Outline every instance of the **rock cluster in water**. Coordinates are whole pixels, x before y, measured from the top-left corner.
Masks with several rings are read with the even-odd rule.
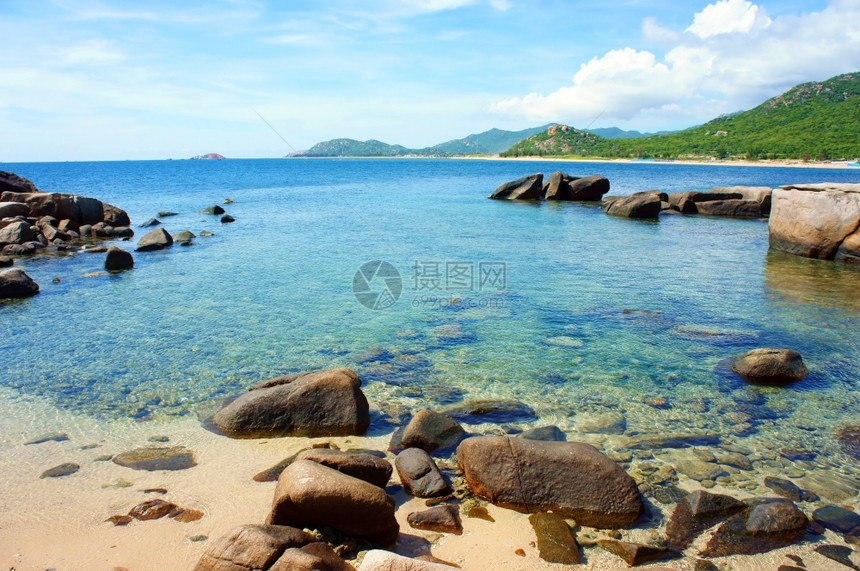
[[[559,172],[553,172],[545,183],[542,172],[500,185],[489,198],[494,199],[523,200],[536,200],[597,201],[611,188],[607,178],[597,175],[582,177],[577,177]]]

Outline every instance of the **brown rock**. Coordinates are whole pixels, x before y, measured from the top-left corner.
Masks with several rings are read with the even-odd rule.
[[[248,391],[212,416],[214,424],[228,436],[235,438],[253,438],[287,436],[331,436],[364,434],[370,422],[368,401],[360,388],[361,380],[355,372],[346,368],[341,368],[301,374],[289,383]]]
[[[445,480],[435,463],[428,453],[418,448],[408,448],[396,456],[395,466],[405,491],[415,496],[423,498],[441,496],[451,493],[451,487]]]
[[[528,176],[501,185],[491,194],[489,198],[494,199],[526,200],[535,200],[543,197],[543,175],[540,173]]]
[[[393,471],[391,463],[384,459],[365,453],[349,453],[334,449],[314,448],[300,452],[296,455],[295,460],[310,460],[339,471],[350,476],[354,477],[382,488],[386,488]]]
[[[172,237],[167,231],[162,228],[157,228],[142,236],[138,243],[137,251],[150,251],[163,249],[172,245],[173,241]]]
[[[666,548],[652,546],[620,541],[614,539],[604,538],[597,541],[597,545],[603,549],[621,558],[630,566],[635,566],[650,561],[674,556],[677,554]]]
[[[113,456],[112,461],[118,465],[138,470],[152,471],[163,470],[173,471],[186,469],[196,466],[196,460],[192,451],[182,446],[168,447],[158,447],[151,446],[136,449]]]
[[[374,549],[367,552],[364,557],[357,571],[451,571],[454,567],[441,563],[409,558],[392,552]]]
[[[0,171],[0,193],[4,193],[8,192],[15,193],[33,193],[38,191],[34,184],[27,179],[10,172]],[[4,197],[2,200],[6,200]]]
[[[73,463],[64,463],[44,471],[39,478],[55,478],[67,476],[75,473],[79,471],[80,465]]]
[[[32,296],[39,293],[39,286],[23,270],[16,268],[12,268],[0,272],[0,298],[23,298]]]
[[[732,364],[732,370],[748,382],[766,384],[784,384],[799,381],[808,376],[808,371],[803,362],[801,355],[795,351],[787,349],[759,348],[750,351],[735,358]]]
[[[22,244],[36,240],[36,234],[28,221],[18,220],[0,229],[0,248],[10,244]]]
[[[497,505],[526,513],[541,511],[551,511],[563,517],[571,517],[583,525],[602,528],[617,528],[629,525],[640,516],[644,508],[635,481],[618,465],[596,449],[586,443],[536,441],[518,438],[489,436],[468,438],[461,443],[457,450],[458,463],[471,490],[477,495]]]
[[[466,435],[463,427],[449,416],[429,410],[424,409],[417,412],[405,428],[401,436],[401,447],[406,448],[414,447],[430,452],[437,449],[457,445]]]
[[[764,498],[751,501],[748,509],[731,517],[719,526],[699,555],[705,557],[715,557],[739,554],[753,554],[762,553],[790,545],[806,533],[809,521],[803,512],[789,500]]]
[[[647,191],[643,192],[638,192],[628,196],[622,196],[605,197],[602,202],[602,206],[605,213],[612,216],[643,219],[644,218],[657,218],[661,210],[662,196],[660,192],[656,191]]]
[[[667,543],[669,547],[680,551],[686,549],[702,532],[732,515],[747,509],[747,505],[741,501],[726,495],[711,493],[703,490],[699,490],[690,494],[679,501],[666,526]]]
[[[579,547],[569,527],[563,518],[555,514],[547,513],[534,513],[529,516],[529,520],[536,534],[538,551],[542,559],[551,563],[572,564],[580,563]]]
[[[176,509],[176,505],[160,499],[153,499],[142,503],[132,508],[128,515],[134,518],[142,521],[158,519],[168,515],[172,510]]]
[[[351,536],[364,538],[383,546],[391,545],[397,538],[400,529],[394,516],[395,501],[381,488],[308,460],[297,460],[284,470],[279,478],[275,492],[272,510],[267,520],[269,524],[308,527],[329,526]]]
[[[133,268],[134,262],[132,254],[117,247],[113,246],[108,249],[104,265],[108,271],[119,271]]]
[[[292,547],[286,549],[279,559],[270,567],[268,571],[355,571],[352,566],[341,559],[337,554],[328,544],[321,542],[314,542],[300,548]]]
[[[458,508],[454,505],[447,504],[418,512],[411,513],[407,516],[407,520],[410,526],[417,529],[449,533],[461,535],[463,531],[462,524]]]

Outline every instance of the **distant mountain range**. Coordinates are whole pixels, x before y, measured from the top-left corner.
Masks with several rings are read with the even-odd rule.
[[[392,145],[376,140],[359,141],[354,139],[340,138],[318,143],[306,151],[291,153],[290,157],[384,157],[423,156],[453,156],[496,155],[532,135],[546,131],[552,124],[518,131],[507,131],[494,128],[479,134],[472,134],[464,138],[452,140],[429,147],[418,149],[412,149],[399,145]],[[627,138],[642,137],[648,135],[635,131],[624,131],[615,127],[604,129],[596,129],[591,131],[605,138]]]
[[[804,83],[747,111],[721,116],[702,125],[681,131],[632,139],[600,137],[590,132],[562,126],[552,126],[517,143],[500,155],[509,157],[562,156],[612,158],[699,159],[770,159],[839,160],[860,157],[860,71],[834,77],[825,81]]]

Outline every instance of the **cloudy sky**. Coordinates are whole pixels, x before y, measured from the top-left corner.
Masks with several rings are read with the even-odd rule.
[[[724,113],[748,109],[794,85],[860,69],[860,0],[587,0],[335,0],[317,1],[209,0],[202,2],[91,0],[1,0],[0,11],[0,162],[183,158],[213,151],[232,157],[276,157],[333,138],[375,139],[419,148],[496,127],[515,130],[560,121],[579,128],[613,126],[644,131],[682,129]],[[271,123],[289,144],[277,137],[256,113]]]

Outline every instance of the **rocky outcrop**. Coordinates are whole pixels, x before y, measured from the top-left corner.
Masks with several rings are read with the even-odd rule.
[[[801,380],[809,374],[800,354],[795,351],[787,349],[759,348],[750,351],[735,358],[732,364],[732,370],[748,382],[760,384],[785,384]]]
[[[672,193],[667,195],[669,208],[679,213],[752,218],[761,218],[769,216],[771,208],[771,199],[772,189],[768,187],[735,186],[714,188],[706,192],[694,192]]]
[[[10,255],[31,255],[52,245],[64,248],[70,243],[89,239],[129,237],[133,235],[127,213],[119,208],[92,198],[69,194],[40,192],[33,183],[14,174],[0,171],[0,252]]]
[[[329,526],[351,536],[367,539],[382,546],[387,546],[395,542],[400,529],[394,515],[395,501],[381,488],[309,460],[298,460],[286,468],[279,477],[270,514],[267,520],[267,524],[307,527]]]
[[[551,511],[563,517],[572,517],[582,525],[604,528],[618,528],[630,525],[642,514],[644,507],[635,482],[623,469],[595,448],[585,443],[536,441],[519,438],[487,436],[467,438],[457,447],[458,462],[470,489],[477,495],[497,505],[526,513],[541,511]]]
[[[650,191],[639,192],[626,196],[617,196],[605,197],[602,202],[602,207],[605,213],[613,216],[630,218],[647,219],[656,219],[661,211],[662,203],[668,199],[668,195],[655,190]]]
[[[0,299],[5,298],[21,298],[30,297],[39,293],[40,289],[38,285],[24,271],[17,268],[12,268],[0,272]]]
[[[822,184],[791,185],[774,190],[772,210],[769,223],[769,242],[772,249],[806,257],[851,262],[860,262],[860,184],[820,183]]]
[[[544,186],[544,199],[549,200],[586,201],[599,201],[610,189],[610,183],[604,176],[594,175],[583,177],[575,177],[558,171],[551,174],[547,182]]]
[[[501,185],[488,197],[492,199],[527,200],[535,200],[543,198],[543,173],[533,174]]]
[[[288,436],[323,436],[356,435],[365,433],[370,423],[369,406],[366,398],[361,389],[361,380],[355,372],[349,369],[341,368],[286,376],[266,381],[239,397],[216,413],[212,419],[215,425],[228,436],[235,438],[254,438]]]
[[[354,568],[341,560],[330,546],[305,531],[291,527],[275,525],[252,525],[239,526],[209,545],[194,569],[198,571],[240,571],[251,570],[276,571],[281,570],[306,571],[324,569],[332,571],[348,571]]]

